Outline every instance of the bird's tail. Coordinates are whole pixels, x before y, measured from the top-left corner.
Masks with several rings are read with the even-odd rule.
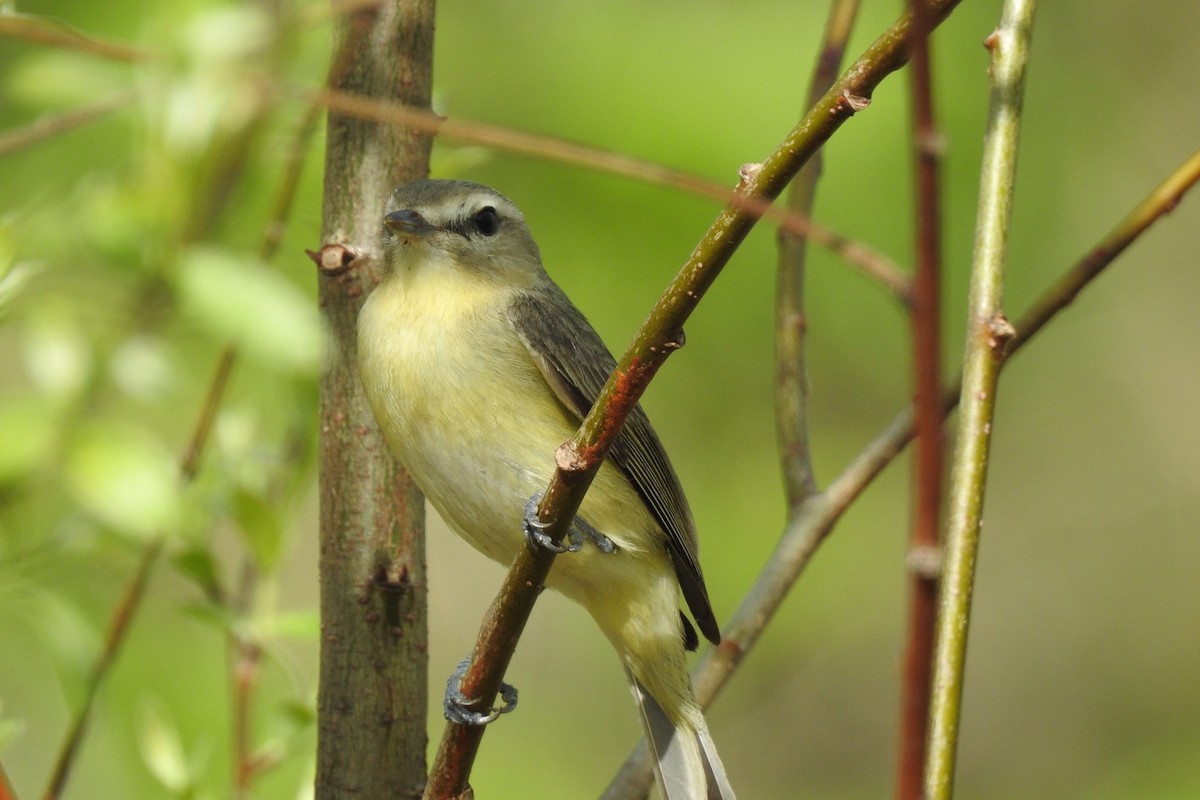
[[[698,710],[693,714],[684,714],[678,722],[673,722],[664,709],[627,668],[631,689],[638,706],[648,744],[655,763],[655,771],[664,800],[734,800],[735,796],[704,720]]]

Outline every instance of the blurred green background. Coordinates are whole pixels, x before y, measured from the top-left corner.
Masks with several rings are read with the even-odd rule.
[[[319,246],[321,135],[308,152],[299,197],[279,258],[264,266],[255,255],[304,106],[286,93],[263,100],[265,78],[308,87],[322,80],[330,47],[324,4],[115,1],[103,4],[45,0],[15,7],[165,55],[137,66],[0,38],[0,132],[133,88],[133,104],[91,125],[0,158],[0,760],[22,798],[39,794],[110,615],[150,535],[168,530],[167,552],[99,700],[67,797],[221,797],[230,796],[230,633],[266,647],[253,718],[254,745],[280,764],[254,783],[253,797],[292,798],[310,794],[316,666],[315,391],[321,342],[312,265],[301,251]],[[1200,201],[1189,197],[1025,351],[1005,373],[999,404],[969,660],[958,786],[962,797],[1194,798],[1200,790],[1200,393],[1197,248]],[[799,116],[824,19],[825,3],[624,2],[602,3],[442,2],[436,40],[436,107],[443,113],[582,141],[734,184],[739,164],[763,159]],[[891,793],[904,610],[907,463],[902,459],[847,513],[709,718],[740,796],[854,798]],[[1010,316],[1018,313],[1200,143],[1195,4],[1189,0],[1142,3],[1045,2],[1035,25],[1006,298]],[[658,376],[644,400],[688,488],[701,534],[703,564],[719,618],[727,619],[776,542],[784,519],[771,410],[774,230],[763,224],[741,249],[688,325],[688,344]],[[434,173],[493,184],[524,209],[549,269],[618,351],[718,210],[712,202],[574,167],[439,142]],[[618,664],[584,613],[550,594],[539,605],[509,673],[524,701],[488,735],[472,780],[481,797],[594,797],[639,735]],[[881,291],[831,256],[814,253],[808,290],[813,438],[818,476],[824,484],[898,411],[910,393],[906,318]],[[999,2],[967,2],[935,35],[938,113],[945,136],[946,369],[957,370],[986,98],[985,37],[999,17]],[[912,227],[906,76],[894,75],[828,145],[817,218],[907,264]],[[470,644],[502,571],[436,526],[430,535],[431,696]],[[174,473],[223,343],[233,339],[244,349],[196,484],[180,491]],[[866,3],[849,52],[858,53],[899,11],[897,3]],[[434,743],[442,730],[436,701],[429,720]],[[238,176],[220,196],[213,175]]]

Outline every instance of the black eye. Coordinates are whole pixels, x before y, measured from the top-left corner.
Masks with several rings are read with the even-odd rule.
[[[472,220],[475,229],[481,234],[488,237],[492,236],[497,232],[500,221],[497,213],[494,208],[489,206],[482,209],[475,214]]]

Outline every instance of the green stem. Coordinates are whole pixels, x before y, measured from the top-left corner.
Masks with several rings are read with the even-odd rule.
[[[975,250],[968,305],[967,330],[957,440],[947,506],[946,554],[942,572],[935,655],[928,763],[925,776],[926,794],[931,800],[948,800],[952,795],[968,630],[998,378],[1009,340],[1016,333],[1001,311],[1001,302],[1016,165],[1026,62],[1028,55],[1035,0],[1007,0],[999,28],[989,36],[992,87],[988,127],[985,138]]]

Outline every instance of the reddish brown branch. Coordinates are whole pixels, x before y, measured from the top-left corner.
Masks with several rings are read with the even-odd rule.
[[[922,791],[933,664],[932,657],[937,605],[937,559],[942,495],[944,450],[942,437],[940,300],[941,220],[939,185],[940,146],[934,111],[929,33],[931,28],[923,0],[910,0],[914,31],[910,76],[915,185],[915,269],[910,319],[912,334],[914,378],[914,447],[912,485],[912,522],[909,551],[909,602],[907,638],[903,667],[895,797],[899,800],[920,800]]]

